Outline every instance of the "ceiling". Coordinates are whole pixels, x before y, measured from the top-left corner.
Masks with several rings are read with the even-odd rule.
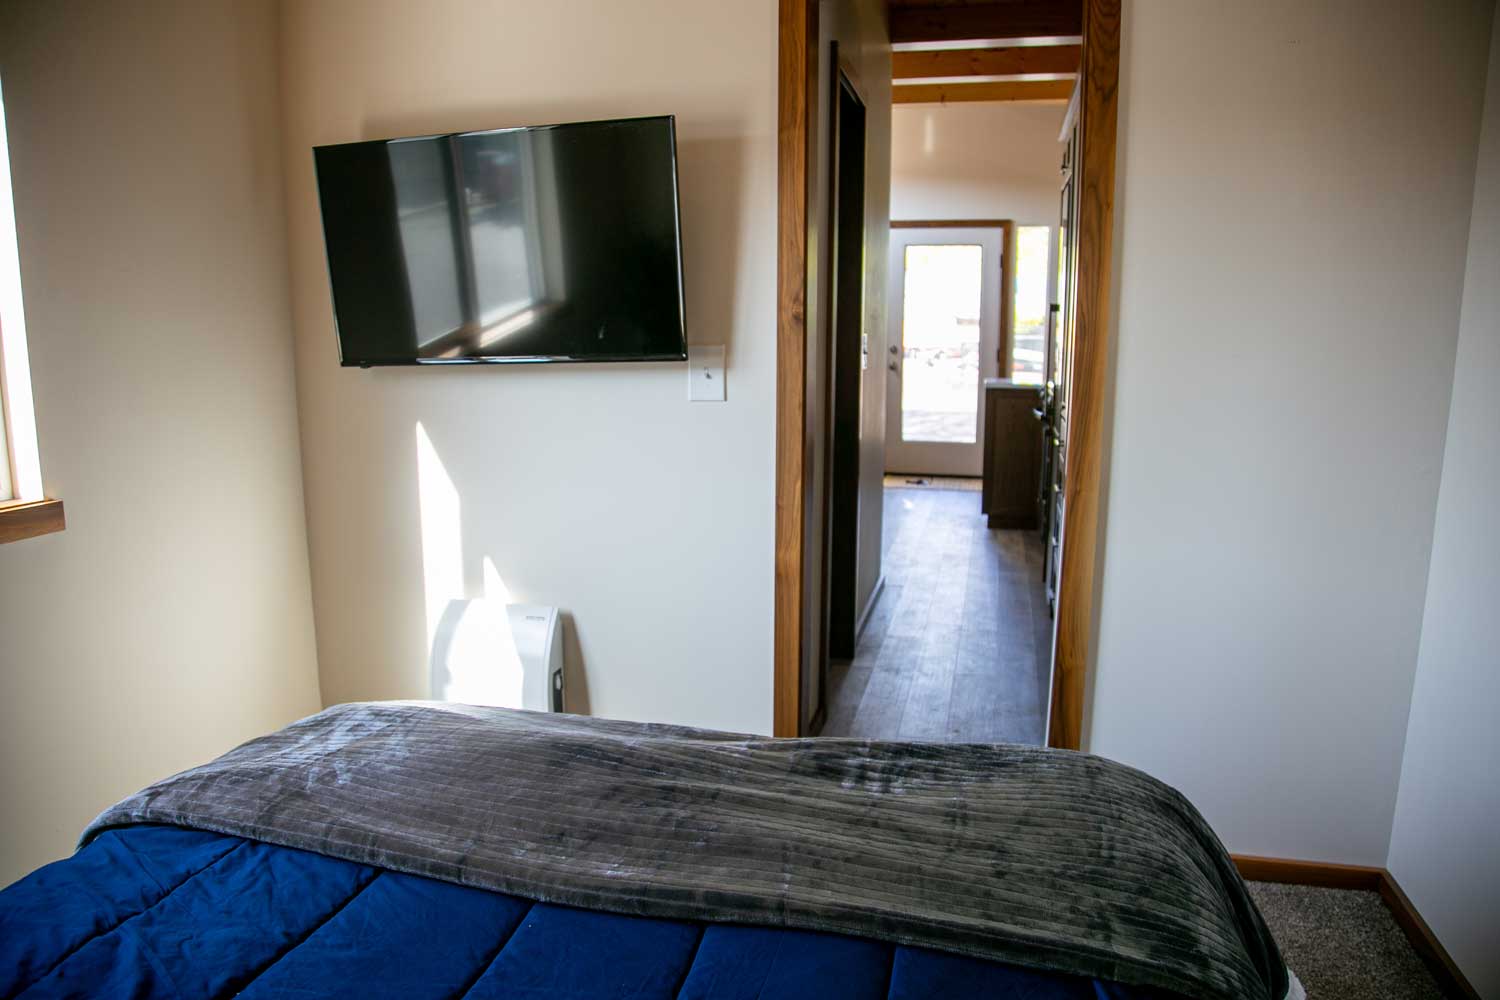
[[[893,57],[895,103],[945,103],[955,101],[1067,101],[1073,92],[1079,66],[1082,17],[1081,0],[888,0]]]

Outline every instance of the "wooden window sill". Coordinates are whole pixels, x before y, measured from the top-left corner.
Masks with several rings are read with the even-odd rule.
[[[0,503],[0,544],[65,530],[65,522],[63,501],[55,499],[46,499],[37,501],[14,503]]]

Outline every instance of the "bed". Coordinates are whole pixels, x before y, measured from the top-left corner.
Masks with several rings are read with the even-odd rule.
[[[0,997],[795,998],[1294,998],[1302,995],[1223,849],[1189,803],[1143,774],[1087,755],[1009,746],[942,746],[842,740],[776,740],[690,729],[431,703],[340,705],[157,784],[108,809],[84,831],[78,852],[0,891]]]

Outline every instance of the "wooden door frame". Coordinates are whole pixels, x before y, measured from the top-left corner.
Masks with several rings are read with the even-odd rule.
[[[1114,192],[1121,0],[1080,0],[1083,6],[1082,85],[1080,123],[1077,302],[1062,565],[1056,607],[1057,622],[1048,745],[1074,749],[1081,747],[1088,660],[1098,605],[1100,495],[1104,487],[1103,450],[1104,395],[1109,355],[1109,308],[1112,276]],[[778,111],[778,199],[776,443],[773,664],[773,733],[780,737],[800,736],[806,502],[812,437],[819,430],[808,426],[806,390],[807,298],[810,265],[807,239],[818,98],[818,0],[779,0]]]
[[[1061,562],[1055,610],[1056,630],[1048,732],[1048,746],[1081,749],[1089,662],[1099,599],[1101,497],[1106,484],[1103,460],[1105,403],[1111,334],[1109,313],[1114,262],[1115,164],[1117,128],[1121,0],[1083,0],[1083,38],[1079,116],[1077,228],[1078,238],[1073,345]]]
[[[808,228],[817,107],[818,0],[779,0],[778,107],[778,204],[776,425],[773,632],[773,733],[777,736],[800,736],[804,564],[806,556],[806,490],[811,462],[806,392],[807,362]]]

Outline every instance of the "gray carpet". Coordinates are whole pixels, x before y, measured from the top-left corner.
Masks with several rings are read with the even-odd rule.
[[[1376,892],[1342,890],[1253,882],[1248,887],[1279,945],[1286,962],[1304,984],[1309,1000],[1443,1000],[1444,995]]]

